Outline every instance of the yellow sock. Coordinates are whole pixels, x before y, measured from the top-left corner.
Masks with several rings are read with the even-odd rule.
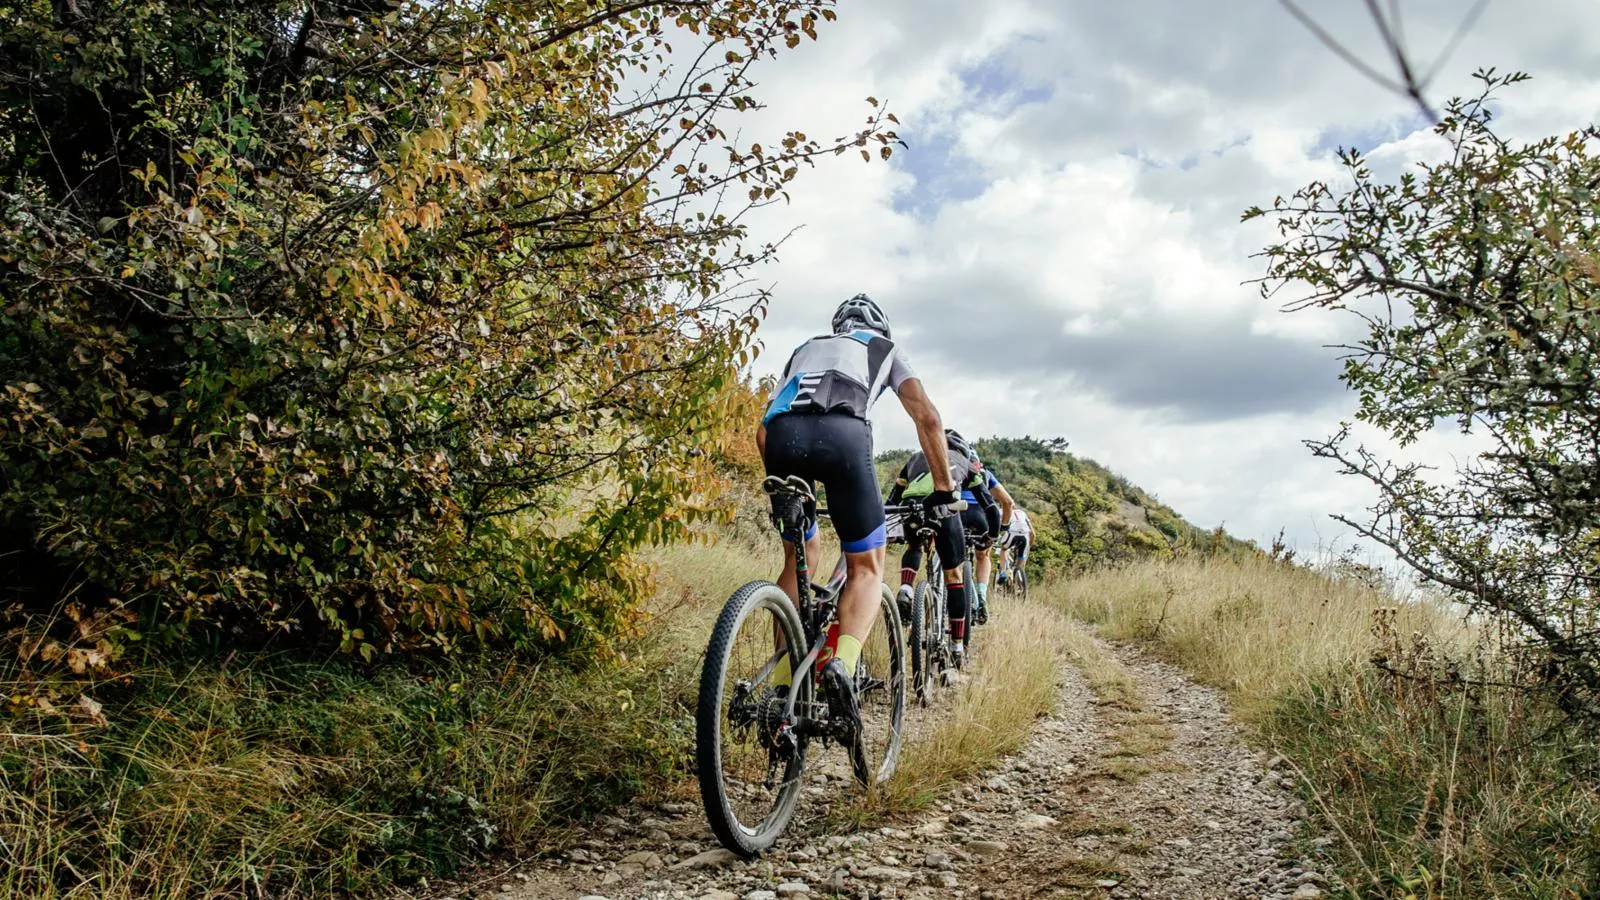
[[[861,641],[852,635],[842,633],[838,636],[836,657],[844,663],[845,669],[850,676],[854,678],[860,658],[862,647]]]
[[[772,675],[772,682],[774,686],[790,686],[792,682],[792,676],[791,655],[786,652],[779,661]]]

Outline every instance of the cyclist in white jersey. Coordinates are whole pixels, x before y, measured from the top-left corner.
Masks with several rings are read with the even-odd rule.
[[[1010,564],[1014,562],[1018,566],[1025,565],[1033,539],[1033,530],[1027,513],[1019,505],[1013,508],[1006,537],[1001,549],[1000,566],[997,578],[999,583],[1004,584],[1009,580]]]

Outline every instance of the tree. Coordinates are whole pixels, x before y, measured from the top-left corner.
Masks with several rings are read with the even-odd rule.
[[[24,655],[94,668],[131,641],[330,641],[363,654],[487,642],[534,648],[567,645],[624,627],[640,582],[627,553],[715,512],[713,456],[700,451],[747,389],[736,383],[766,298],[742,279],[775,248],[750,242],[741,218],[749,207],[781,201],[801,165],[842,152],[888,157],[895,137],[875,99],[862,131],[829,143],[792,131],[760,144],[731,138],[729,119],[756,108],[751,69],[834,18],[831,0],[688,0],[684,2],[303,0],[118,3],[75,0],[5,4],[0,29],[0,564],[13,591],[1,605]]]
[[[1507,141],[1493,131],[1490,101],[1495,92],[1528,76],[1480,71],[1481,95],[1451,101],[1435,131],[1450,147],[1449,159],[1407,172],[1395,183],[1383,182],[1353,150],[1342,155],[1348,187],[1315,183],[1244,218],[1275,217],[1282,240],[1266,249],[1265,295],[1293,284],[1309,291],[1289,307],[1334,309],[1360,316],[1367,335],[1349,350],[1342,377],[1360,398],[1357,419],[1376,427],[1406,448],[1435,426],[1452,422],[1485,442],[1487,450],[1443,474],[1353,443],[1349,426],[1309,447],[1375,487],[1380,498],[1366,519],[1336,518],[1389,548],[1426,579],[1451,590],[1476,611],[1505,618],[1546,660],[1544,669],[1564,711],[1591,722],[1600,714],[1600,635],[1596,626],[1600,547],[1600,282],[1595,189],[1600,188],[1595,129],[1523,144]]]

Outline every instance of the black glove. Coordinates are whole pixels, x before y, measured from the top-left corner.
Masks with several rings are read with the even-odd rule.
[[[951,491],[934,490],[923,499],[924,508],[930,517],[936,519],[943,518],[957,512],[961,507],[955,506],[959,502],[956,494]]]

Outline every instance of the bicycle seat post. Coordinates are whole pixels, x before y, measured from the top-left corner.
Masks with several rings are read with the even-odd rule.
[[[772,517],[774,525],[787,540],[789,535],[794,535],[793,543],[796,560],[796,574],[802,602],[805,600],[809,583],[809,568],[806,550],[806,535],[813,523],[811,510],[815,508],[816,496],[807,482],[797,476],[782,477],[767,476],[761,485],[771,499],[773,510]]]

